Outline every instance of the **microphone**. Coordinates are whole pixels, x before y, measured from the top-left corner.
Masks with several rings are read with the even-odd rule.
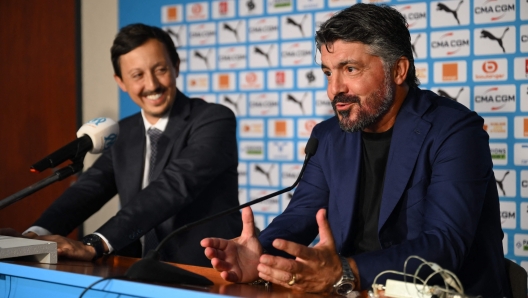
[[[172,265],[160,261],[161,257],[159,252],[166,242],[176,235],[191,228],[247,207],[292,190],[300,181],[310,158],[316,153],[318,145],[318,141],[315,137],[311,137],[308,141],[305,150],[305,159],[300,172],[295,182],[289,187],[243,204],[226,210],[194,222],[185,225],[177,229],[165,237],[154,250],[149,251],[145,257],[132,265],[125,274],[126,278],[151,282],[176,283],[207,286],[213,284],[210,280],[200,275],[193,273]]]
[[[64,146],[41,160],[30,167],[30,171],[36,173],[41,172],[45,169],[55,167],[67,160],[76,160],[84,157],[87,152],[95,153],[100,153],[113,145],[119,133],[119,127],[116,122],[109,118],[100,117],[91,120],[84,124],[77,132],[77,139]]]

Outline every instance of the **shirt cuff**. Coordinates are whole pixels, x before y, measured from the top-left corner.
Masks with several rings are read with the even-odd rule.
[[[113,248],[109,242],[102,234],[95,232],[96,233],[92,233],[99,236],[106,244],[108,248],[109,249],[107,253],[104,254],[111,254],[113,252]]]
[[[51,235],[52,233],[48,230],[42,227],[38,226],[32,226],[22,233],[22,235],[23,235],[29,232],[32,232],[38,235],[38,236],[42,236]]]

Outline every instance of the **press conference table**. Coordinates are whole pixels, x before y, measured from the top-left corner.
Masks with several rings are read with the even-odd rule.
[[[45,264],[17,259],[10,259],[0,260],[0,297],[79,297],[85,288],[102,278],[123,276],[127,269],[139,259],[115,256],[107,256],[94,263],[63,259],[59,259],[58,264]],[[332,297],[325,295],[296,292],[290,289],[275,285],[268,287],[261,285],[237,284],[227,282],[221,279],[218,272],[211,268],[200,267],[180,264],[172,264],[178,267],[204,276],[213,282],[214,286],[195,286],[152,283],[148,283],[118,279],[110,279],[97,284],[82,297],[185,297],[217,297],[223,295],[230,297],[288,298],[301,298]]]

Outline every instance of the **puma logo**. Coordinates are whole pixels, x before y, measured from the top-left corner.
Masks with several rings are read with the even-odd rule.
[[[305,112],[303,108],[303,102],[306,97],[307,94],[309,94],[305,92],[301,100],[296,99],[293,95],[289,94],[287,96],[287,100],[291,101],[299,105],[304,116]]]
[[[463,0],[461,0],[458,5],[456,9],[453,10],[451,9],[446,5],[442,3],[438,3],[437,6],[437,11],[444,11],[453,15],[459,26],[460,24],[460,22],[458,18],[457,12],[460,6],[463,2]]]
[[[183,27],[180,26],[178,29],[178,32],[174,32],[171,28],[167,28],[166,31],[168,34],[174,37],[176,42],[175,41],[175,46],[178,47],[182,45],[180,38],[180,32]]]
[[[505,190],[504,189],[503,182],[505,179],[505,178],[509,173],[509,171],[507,171],[503,176],[502,180],[499,180],[495,179],[497,184],[497,185],[502,192],[504,197],[505,196],[506,196]]]
[[[209,69],[208,57],[211,50],[212,49],[209,49],[206,55],[202,55],[199,51],[195,50],[194,52],[194,56],[203,60],[205,64],[207,69]]]
[[[461,88],[460,88],[456,96],[454,98],[445,91],[441,89],[438,90],[437,94],[443,97],[445,97],[455,101],[457,101],[458,97],[460,94],[464,89],[463,87]]]
[[[225,30],[232,32],[235,36],[236,40],[239,41],[238,32],[238,28],[241,23],[241,21],[239,21],[236,26],[235,28],[231,27],[228,23],[224,23],[223,28]]]
[[[418,35],[414,41],[411,45],[411,48],[415,58],[418,58],[418,55],[415,49],[415,45],[417,42],[417,41],[421,36],[421,34],[418,34]]]
[[[237,115],[241,114],[240,113],[239,109],[238,102],[241,96],[240,94],[236,100],[232,100],[230,97],[226,96],[224,96],[224,102],[228,103],[234,107]]]
[[[488,38],[488,39],[497,41],[500,47],[502,48],[503,52],[504,53],[505,53],[505,49],[503,45],[503,41],[502,40],[505,34],[509,29],[509,27],[507,27],[504,31],[500,38],[495,37],[492,33],[486,30],[482,30],[481,33],[480,38]]]
[[[274,164],[272,164],[269,169],[270,170],[266,171],[261,167],[259,165],[255,165],[255,171],[260,173],[264,175],[267,179],[270,186],[272,186],[272,183],[270,175],[271,171],[274,166]]]
[[[258,47],[256,45],[254,49],[255,53],[262,55],[266,58],[267,61],[269,66],[272,66],[271,63],[270,59],[269,54],[273,47],[273,43],[268,50],[269,51],[265,52]]]
[[[287,18],[286,23],[294,26],[298,27],[301,32],[301,33],[304,38],[304,34],[302,24],[306,18],[307,16],[308,15],[304,15],[301,21],[301,22],[298,23],[293,19],[289,17]]]

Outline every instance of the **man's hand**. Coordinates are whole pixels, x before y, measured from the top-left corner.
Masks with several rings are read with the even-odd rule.
[[[32,237],[27,237],[27,235],[23,235],[17,231],[11,228],[0,228],[0,235],[8,236],[13,237],[17,237],[34,238]]]
[[[226,281],[243,283],[255,281],[258,277],[257,267],[259,258],[262,253],[262,248],[255,234],[255,228],[253,214],[250,207],[242,209],[243,230],[240,237],[230,240],[215,238],[206,238],[201,241],[201,246],[205,248],[205,254],[207,258],[211,260],[211,264],[216,270],[221,272],[221,277]]]
[[[330,293],[333,289],[333,285],[342,277],[342,268],[340,260],[336,250],[334,241],[329,224],[326,218],[326,209],[320,209],[317,214],[316,217],[319,228],[320,242],[312,248],[281,239],[277,239],[273,242],[273,246],[288,253],[296,258],[295,260],[269,255],[262,255],[258,266],[259,276],[267,281],[297,290],[307,292]],[[294,276],[296,281],[291,285]]]
[[[46,236],[40,236],[35,239],[41,240],[57,242],[57,250],[58,256],[79,260],[90,261],[96,256],[95,250],[92,246],[84,245],[82,242],[73,240],[69,238],[57,235],[50,235]]]

